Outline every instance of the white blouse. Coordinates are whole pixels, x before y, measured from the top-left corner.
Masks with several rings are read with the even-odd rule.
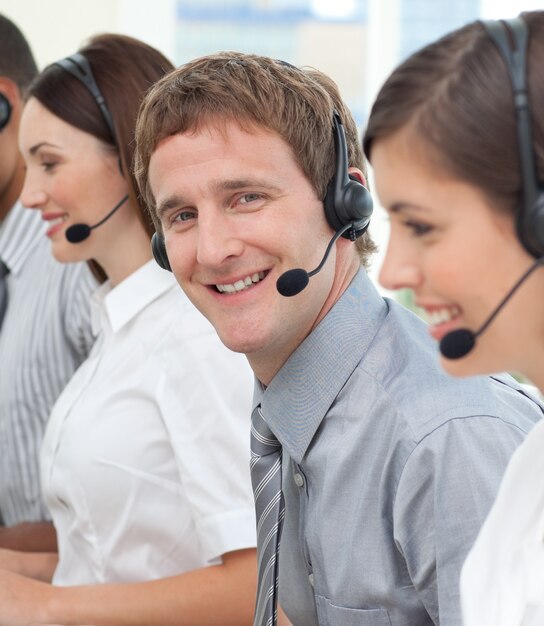
[[[501,484],[497,498],[464,565],[461,576],[461,599],[463,607],[464,626],[544,626],[544,422],[540,421],[531,431],[528,436],[511,458]]]
[[[245,357],[225,349],[209,322],[193,307],[170,274],[150,261],[112,290],[106,282],[94,296],[93,324],[101,330],[90,356],[78,370],[54,406],[42,447],[41,464],[44,495],[58,533],[59,563],[52,582],[61,585],[140,581],[170,576],[219,562],[223,553],[255,546],[255,521],[249,470],[249,430],[253,377]]]

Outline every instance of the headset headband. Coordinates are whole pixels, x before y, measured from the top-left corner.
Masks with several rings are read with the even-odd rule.
[[[529,253],[538,258],[544,253],[544,195],[538,181],[531,129],[531,119],[529,107],[527,77],[527,63],[528,29],[526,23],[521,17],[508,20],[492,21],[483,21],[482,23],[489,37],[494,41],[506,64],[511,82],[515,109],[522,189],[522,203],[518,213],[518,235],[522,243]]]
[[[83,54],[77,53],[54,63],[58,65],[82,82],[94,98],[99,108],[108,127],[115,144],[118,145],[112,117],[105,100],[97,84],[91,69],[90,64]]]

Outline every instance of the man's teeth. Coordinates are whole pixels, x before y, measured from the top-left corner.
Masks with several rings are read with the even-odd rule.
[[[245,278],[245,279],[237,281],[233,284],[217,284],[216,286],[219,292],[224,293],[234,293],[242,291],[250,288],[253,284],[257,283],[265,277],[265,272],[261,271]]]
[[[426,317],[429,324],[435,326],[447,322],[456,317],[460,314],[460,309],[457,307],[451,307],[438,310],[430,311],[426,311]]]

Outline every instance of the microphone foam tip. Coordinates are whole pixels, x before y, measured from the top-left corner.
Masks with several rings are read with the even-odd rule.
[[[285,272],[278,278],[276,285],[278,292],[285,297],[290,297],[298,294],[308,285],[309,281],[308,273],[302,269],[292,269]]]
[[[66,230],[65,235],[66,239],[71,243],[78,243],[88,238],[91,232],[90,226],[86,224],[79,223],[71,226]]]
[[[459,329],[446,334],[442,339],[439,346],[441,354],[446,358],[451,360],[461,358],[467,355],[474,347],[476,339],[476,335],[471,331],[467,329]]]

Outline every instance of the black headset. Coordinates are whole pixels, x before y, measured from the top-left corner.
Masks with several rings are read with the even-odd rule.
[[[544,255],[544,187],[539,183],[533,147],[527,83],[527,63],[528,29],[524,20],[519,17],[510,20],[484,21],[482,23],[487,33],[497,46],[507,66],[513,91],[516,119],[522,187],[522,200],[517,213],[517,232],[521,243],[532,256],[539,258]]]
[[[324,208],[326,217],[329,224],[334,231],[340,230],[345,226],[352,223],[352,228],[348,229],[342,236],[354,240],[360,236],[367,230],[373,210],[373,201],[370,192],[359,180],[348,174],[349,163],[347,145],[344,128],[339,114],[334,110],[333,117],[333,134],[336,157],[336,173],[329,183],[324,201]]]
[[[80,53],[75,54],[55,62],[55,64],[61,67],[84,84],[93,97],[97,104],[108,127],[115,145],[118,145],[112,117],[104,98],[96,82],[89,62],[84,55]]]
[[[168,257],[165,244],[164,239],[159,233],[155,232],[152,236],[151,243],[152,252],[155,260],[160,267],[171,272],[172,270]]]
[[[373,210],[373,201],[370,192],[359,180],[348,174],[348,157],[347,144],[343,125],[338,113],[334,110],[333,119],[333,134],[336,156],[336,169],[334,177],[329,182],[324,200],[324,208],[327,221],[334,231],[338,231],[346,226],[351,225],[342,236],[354,240],[367,230]],[[159,233],[154,233],[151,242],[152,249],[155,260],[161,268],[172,271],[167,254],[164,239]]]
[[[10,102],[4,94],[0,92],[0,132],[6,127],[9,122],[11,115],[12,108]]]
[[[82,83],[93,97],[105,121],[115,145],[119,147],[116,135],[112,116],[104,98],[96,82],[89,62],[84,55],[79,52],[54,63],[73,76]],[[66,239],[71,243],[76,244],[86,240],[94,229],[100,226],[110,219],[121,206],[127,201],[129,196],[125,195],[100,221],[93,225],[85,223],[76,223],[67,228],[65,235]],[[118,164],[121,175],[124,175],[120,152],[119,153]]]

